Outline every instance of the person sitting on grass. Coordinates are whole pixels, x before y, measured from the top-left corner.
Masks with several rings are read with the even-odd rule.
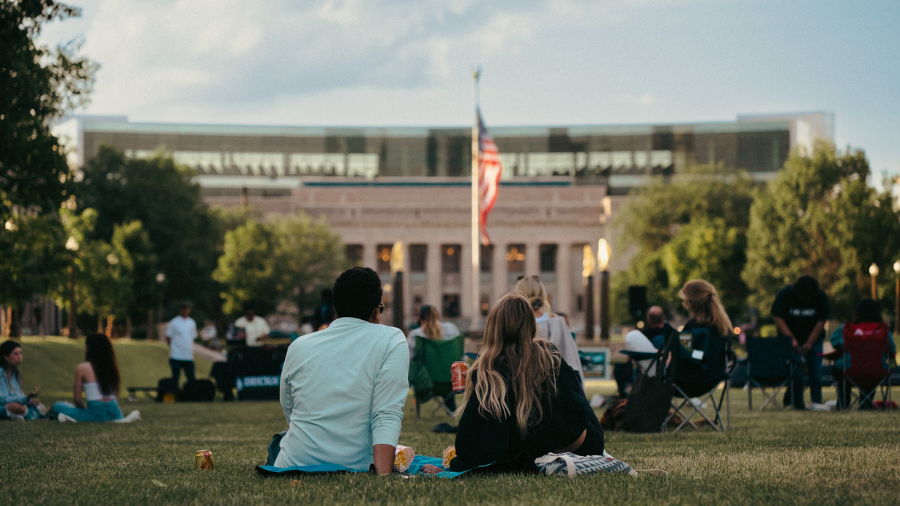
[[[604,455],[604,436],[598,420],[585,396],[580,377],[562,358],[556,348],[545,339],[535,339],[538,333],[531,302],[519,294],[507,294],[493,307],[487,318],[481,351],[468,373],[462,411],[455,443],[456,455],[450,462],[450,470],[458,472],[493,463],[502,463],[497,470],[520,471],[537,471],[534,459],[551,452],[569,452],[581,455]],[[438,472],[443,469],[427,465],[426,472]]]
[[[85,342],[85,361],[76,366],[73,389],[74,403],[63,401],[55,402],[52,409],[59,421],[102,422],[122,419],[123,415],[117,401],[117,395],[120,385],[120,377],[115,354],[112,344],[106,335],[99,333],[88,335]],[[82,397],[82,392],[86,400],[86,404]]]
[[[18,369],[23,360],[21,345],[17,341],[8,340],[0,344],[0,382],[0,419],[31,420],[42,418],[45,409],[37,397],[41,389],[37,387],[29,394],[24,394],[21,388],[21,377]]]
[[[338,465],[351,470],[368,471],[372,465],[381,476],[391,473],[409,386],[408,381],[409,356],[406,341],[400,329],[379,325],[383,309],[381,280],[376,272],[369,268],[355,267],[341,274],[335,282],[333,289],[336,318],[326,329],[299,337],[289,347],[281,374],[280,400],[289,428],[276,445],[277,437],[270,446],[269,461],[279,468],[327,464]]]

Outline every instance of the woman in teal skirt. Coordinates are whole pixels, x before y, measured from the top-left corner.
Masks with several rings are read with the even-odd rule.
[[[120,377],[114,350],[110,340],[103,334],[87,335],[85,346],[85,362],[77,364],[73,388],[74,394],[74,404],[62,401],[55,403],[52,408],[59,421],[96,422],[112,421],[122,419],[123,416],[117,401],[117,396],[120,385]]]

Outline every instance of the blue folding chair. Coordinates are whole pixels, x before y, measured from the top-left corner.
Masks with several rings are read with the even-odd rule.
[[[793,390],[788,387],[793,376],[794,366],[791,357],[793,347],[791,338],[783,336],[769,338],[755,337],[748,337],[746,345],[748,356],[747,360],[748,382],[748,409],[753,410],[753,388],[759,388],[765,399],[759,408],[761,412],[767,405],[771,403],[783,410],[784,406],[776,399],[782,388],[788,388],[791,405],[793,405]]]

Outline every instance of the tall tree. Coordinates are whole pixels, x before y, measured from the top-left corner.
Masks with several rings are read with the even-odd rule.
[[[51,121],[87,103],[97,65],[77,55],[78,45],[74,43],[53,49],[37,44],[44,23],[79,16],[81,10],[49,0],[0,1],[0,113],[0,222],[6,222],[16,208],[33,209],[43,213],[55,213],[71,192],[72,173],[67,163],[64,151],[58,140],[50,131]]]
[[[721,166],[697,166],[688,169],[681,180],[667,181],[660,177],[644,187],[638,189],[620,211],[614,224],[621,232],[617,254],[632,254],[627,270],[612,277],[614,302],[613,317],[619,321],[629,321],[625,294],[629,285],[646,285],[650,302],[672,309],[680,309],[678,293],[683,283],[691,279],[704,278],[716,286],[731,316],[743,315],[748,288],[739,276],[745,262],[746,235],[754,186],[751,179],[743,172],[726,169]]]
[[[145,253],[143,258],[154,261],[156,272],[145,264],[135,269],[134,291],[163,289],[163,303],[168,309],[174,309],[180,301],[192,301],[201,313],[214,314],[220,309],[219,285],[210,277],[220,253],[218,245],[222,232],[201,200],[199,186],[193,183],[194,171],[176,165],[170,156],[161,151],[149,160],[127,159],[122,152],[102,145],[97,154],[85,164],[81,193],[82,206],[97,209],[97,221],[90,237],[107,241],[112,239],[116,226],[139,220],[153,250]],[[159,305],[158,297],[137,300],[133,310],[136,317]]]
[[[804,274],[815,276],[831,298],[834,317],[849,318],[853,306],[861,294],[869,294],[869,266],[874,262],[886,273],[900,251],[900,216],[894,206],[890,188],[880,193],[868,184],[870,169],[863,150],[849,150],[839,153],[831,143],[818,142],[810,158],[793,152],[778,177],[758,198],[751,211],[747,265],[742,275],[751,290],[750,304],[766,314],[778,290]]]
[[[325,221],[315,221],[303,213],[296,216],[276,219],[269,222],[250,221],[226,233],[224,253],[213,276],[224,285],[224,310],[228,315],[239,312],[244,302],[253,302],[261,314],[276,308],[280,302],[289,301],[295,303],[301,312],[314,306],[320,289],[331,286],[339,272],[347,265],[340,237],[332,233]]]

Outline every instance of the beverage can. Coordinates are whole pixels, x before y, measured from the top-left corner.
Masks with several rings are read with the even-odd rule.
[[[455,393],[464,393],[466,386],[466,378],[465,373],[467,372],[468,368],[465,362],[459,361],[451,363],[451,374],[452,388]]]
[[[689,332],[685,332],[680,334],[679,338],[682,346],[689,351],[693,350],[692,349],[692,342],[693,334]]]
[[[211,451],[207,449],[195,451],[195,464],[197,469],[204,470],[214,470],[214,465],[212,457]]]

